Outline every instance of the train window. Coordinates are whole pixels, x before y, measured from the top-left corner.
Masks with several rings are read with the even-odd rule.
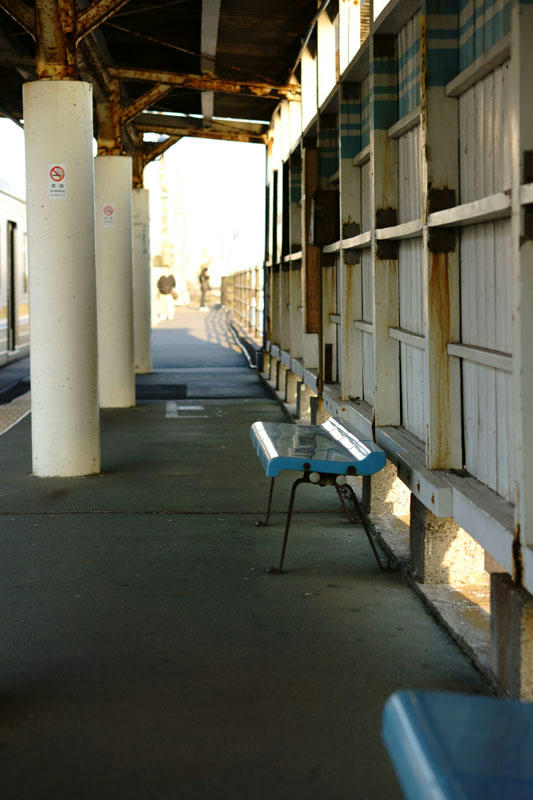
[[[23,293],[26,294],[28,293],[28,257],[27,238],[27,234],[25,231],[22,238],[22,249],[23,271]]]
[[[16,345],[16,319],[17,315],[16,306],[16,278],[17,256],[16,250],[17,242],[17,222],[7,220],[7,268],[8,272],[7,279],[7,296],[8,318],[8,350],[13,351]]]

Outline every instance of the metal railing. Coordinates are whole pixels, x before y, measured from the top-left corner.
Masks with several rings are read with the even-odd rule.
[[[263,268],[255,267],[250,269],[236,272],[222,278],[221,287],[221,302],[231,313],[234,320],[255,340],[259,343],[262,339],[263,333],[264,304],[263,283]]]

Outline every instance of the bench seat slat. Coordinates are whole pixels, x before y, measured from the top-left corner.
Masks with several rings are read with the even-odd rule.
[[[370,440],[359,439],[333,418],[329,418],[322,426],[261,422],[256,422],[251,427],[251,437],[267,477],[276,477],[283,470],[303,471],[305,467],[312,471],[333,474],[346,474],[350,466],[356,475],[370,475],[384,468],[386,459],[385,453]]]
[[[424,691],[400,691],[389,697],[383,713],[383,738],[407,800],[524,800],[533,796],[533,703],[490,697],[465,695],[448,692]]]

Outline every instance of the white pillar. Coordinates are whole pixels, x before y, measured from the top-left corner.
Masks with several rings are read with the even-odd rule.
[[[135,385],[133,331],[132,225],[132,159],[127,156],[98,156],[95,160],[95,214],[98,317],[99,389],[100,407],[130,407],[135,405]]]
[[[151,303],[150,268],[149,209],[149,190],[141,188],[133,189],[133,265],[134,329],[134,364],[136,373],[148,373],[152,372],[151,349]]]
[[[92,145],[92,87],[84,82],[39,80],[24,85],[24,112],[26,155],[27,209],[31,328],[32,448],[33,471],[38,477],[73,476],[98,473],[100,469],[99,413],[98,408],[93,168]]]

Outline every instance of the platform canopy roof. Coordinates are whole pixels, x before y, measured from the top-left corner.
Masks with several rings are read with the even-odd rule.
[[[22,83],[41,77],[65,77],[47,72],[42,58],[54,61],[56,42],[76,42],[72,76],[92,82],[96,103],[104,103],[112,96],[119,99],[123,146],[126,151],[147,131],[177,138],[184,135],[264,142],[269,120],[281,98],[299,96],[299,83],[293,71],[298,55],[317,15],[317,0],[76,0],[0,0],[0,114],[22,121]]]

